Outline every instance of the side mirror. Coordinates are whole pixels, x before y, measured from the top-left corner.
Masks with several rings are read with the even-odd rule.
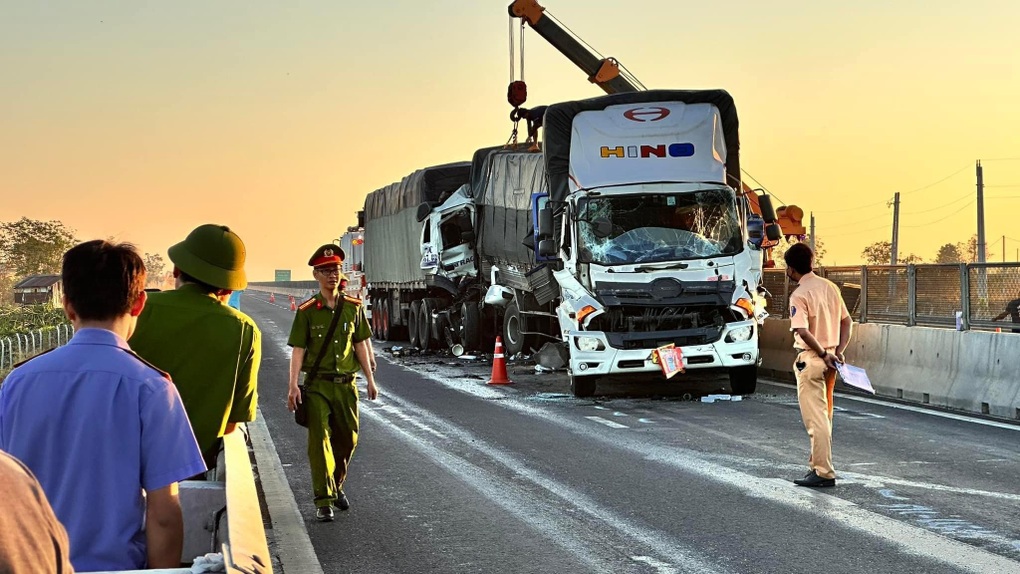
[[[555,241],[551,239],[544,239],[539,242],[539,255],[542,257],[554,257],[558,254],[558,250]]]
[[[768,223],[765,227],[766,238],[771,241],[779,241],[782,236],[782,230],[778,224],[774,223]]]
[[[551,208],[546,207],[539,210],[538,217],[538,237],[543,240],[552,238],[554,230],[553,219],[553,212]]]
[[[365,211],[360,209],[357,213],[357,226],[362,229],[364,229],[365,223]]]
[[[418,223],[425,221],[431,213],[433,207],[431,203],[427,202],[423,202],[418,206],[416,216]]]

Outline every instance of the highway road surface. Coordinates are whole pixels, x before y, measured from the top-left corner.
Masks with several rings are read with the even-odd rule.
[[[792,386],[760,382],[758,393],[739,401],[684,400],[684,392],[725,393],[725,377],[685,375],[647,388],[626,381],[605,387],[606,394],[589,400],[571,397],[563,373],[538,374],[524,361],[510,365],[511,386],[488,386],[489,363],[438,355],[392,356],[391,344],[376,342],[380,400],[361,402],[362,430],[346,488],[353,507],[331,523],[315,522],[303,431],[284,407],[289,353],[286,341],[293,315],[285,299],[270,304],[265,294],[248,291],[241,305],[262,327],[264,360],[260,374],[260,407],[316,559],[325,573],[843,573],[1020,573],[1020,426],[876,401],[859,395],[838,394],[834,426],[834,460],[839,477],[837,487],[819,490],[796,487],[790,481],[807,473],[808,445]]]

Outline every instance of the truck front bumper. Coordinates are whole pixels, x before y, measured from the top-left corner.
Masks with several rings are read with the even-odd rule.
[[[610,346],[604,333],[597,331],[568,331],[567,336],[570,354],[570,366],[572,374],[579,376],[595,376],[621,374],[661,372],[661,366],[653,360],[653,349],[618,349]],[[685,368],[691,370],[717,368],[728,368],[757,365],[759,360],[758,329],[753,320],[727,324],[721,338],[713,343],[685,346],[681,347]],[[737,342],[727,342],[730,332],[751,325],[753,330],[748,340]]]

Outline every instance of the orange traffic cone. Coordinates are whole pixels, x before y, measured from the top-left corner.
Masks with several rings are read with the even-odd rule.
[[[508,377],[502,341],[500,336],[496,337],[493,359],[493,364],[491,377],[487,384],[496,385],[512,384]]]
[[[289,296],[290,306],[290,310],[292,311],[296,311],[296,309],[297,309],[295,300],[293,296]]]
[[[996,333],[1001,333],[1001,327],[996,327],[995,330]]]
[[[275,303],[275,294],[273,293],[271,293],[269,298],[269,302],[271,303]]]

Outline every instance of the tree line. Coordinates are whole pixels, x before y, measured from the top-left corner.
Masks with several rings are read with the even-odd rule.
[[[42,221],[23,217],[14,222],[0,222],[0,306],[9,306],[13,304],[13,286],[19,281],[32,275],[59,275],[63,254],[74,245],[80,242],[74,230],[57,220]],[[166,278],[167,266],[161,254],[145,253],[143,257],[148,273],[150,284],[162,286]]]

